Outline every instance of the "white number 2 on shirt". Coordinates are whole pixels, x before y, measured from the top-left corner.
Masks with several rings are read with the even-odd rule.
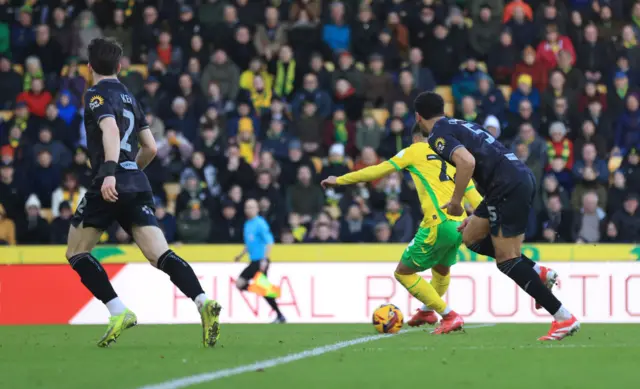
[[[123,112],[123,116],[128,119],[129,122],[128,127],[124,135],[121,140],[120,145],[120,149],[130,152],[132,147],[129,143],[129,138],[133,130],[135,122],[135,118],[134,113],[128,110],[124,109]]]

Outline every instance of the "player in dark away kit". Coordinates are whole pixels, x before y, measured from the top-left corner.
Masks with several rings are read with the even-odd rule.
[[[142,252],[151,264],[169,275],[170,279],[183,293],[194,301],[201,315],[203,328],[203,342],[205,347],[211,347],[215,345],[219,336],[219,316],[221,307],[215,300],[208,300],[191,266],[170,249],[154,215],[154,205],[149,181],[142,171],[153,159],[156,153],[156,144],[138,102],[118,80],[122,47],[114,40],[98,38],[92,41],[88,47],[89,63],[95,85],[85,93],[85,110],[84,117],[93,177],[92,182],[72,219],[66,256],[72,267],[79,275],[83,284],[94,296],[106,305],[111,315],[107,331],[97,344],[103,348],[116,340],[124,330],[137,324],[136,315],[124,305],[115,292],[103,267],[91,254],[103,231],[116,221],[131,235]]]
[[[538,340],[560,340],[575,333],[580,327],[580,323],[560,302],[551,292],[552,285],[546,284],[544,274],[538,274],[535,263],[521,254],[521,247],[535,192],[535,180],[530,169],[490,134],[476,124],[444,116],[444,102],[441,96],[432,92],[423,92],[414,101],[416,119],[432,147],[443,159],[456,166],[455,187],[451,201],[443,206],[451,216],[463,214],[462,202],[466,188],[472,178],[484,196],[484,200],[460,228],[463,232],[463,242],[473,251],[495,258],[498,268],[531,296],[554,317],[550,332]]]

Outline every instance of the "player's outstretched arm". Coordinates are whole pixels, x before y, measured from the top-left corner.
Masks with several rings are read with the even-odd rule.
[[[146,168],[150,162],[154,159],[157,153],[157,146],[154,138],[150,130],[151,129],[146,128],[138,133],[140,148],[136,157],[136,163],[140,169]]]
[[[394,166],[389,161],[385,161],[377,165],[372,166],[337,177],[332,176],[322,181],[321,184],[324,188],[335,186],[348,185],[355,184],[361,182],[367,182],[375,180],[385,176],[396,170]]]
[[[459,216],[463,214],[462,201],[465,195],[465,191],[469,185],[475,169],[475,158],[465,147],[459,146],[453,152],[451,158],[456,167],[456,175],[454,192],[450,202],[444,205],[442,208],[446,208],[448,213],[453,216]]]

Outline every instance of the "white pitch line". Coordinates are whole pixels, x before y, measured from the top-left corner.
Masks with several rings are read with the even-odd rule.
[[[389,335],[385,334],[373,335],[335,343],[276,358],[261,361],[246,365],[193,375],[171,380],[156,384],[146,385],[137,389],[177,389],[238,375],[253,371],[275,367],[311,357],[318,356],[352,346],[391,337],[418,330],[417,329],[401,331],[398,335]],[[463,327],[467,329],[491,327],[496,324],[479,324],[477,325],[470,325]]]
[[[513,346],[509,346],[505,345],[501,346],[456,346],[452,347],[440,346],[426,346],[414,347],[394,348],[394,350],[405,351],[430,351],[445,350],[450,351],[455,350],[472,351],[476,350],[481,351],[496,350],[519,349],[581,349],[594,348],[598,349],[615,348],[640,348],[640,344],[604,344],[600,345],[594,344],[567,344],[549,343],[547,344],[537,344]],[[389,351],[391,348],[379,347],[373,347],[371,348],[352,350],[355,352],[368,352]]]

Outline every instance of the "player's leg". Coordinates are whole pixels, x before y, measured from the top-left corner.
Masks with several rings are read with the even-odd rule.
[[[436,247],[438,235],[438,227],[420,228],[412,241],[405,250],[401,259],[395,271],[394,276],[405,289],[429,308],[440,314],[443,318],[457,316],[449,307],[432,285],[425,280],[417,273],[431,267],[437,263],[434,254]],[[425,323],[414,323],[414,325],[420,325]]]
[[[544,283],[537,272],[527,263],[522,259],[521,248],[528,219],[529,209],[533,198],[534,188],[534,182],[533,177],[529,182],[525,182],[513,190],[505,201],[494,206],[489,206],[492,241],[494,246],[496,263],[501,272],[508,276],[552,315],[554,319],[549,339],[560,339],[572,334],[579,329],[579,324],[575,318],[561,303]]]
[[[203,344],[207,347],[214,347],[219,337],[219,318],[221,307],[217,302],[207,297],[192,267],[172,250],[168,246],[167,241],[157,223],[154,212],[153,198],[151,192],[129,193],[120,194],[120,201],[124,202],[118,209],[117,219],[124,230],[130,233],[143,254],[153,266],[166,273],[175,286],[184,294],[193,300],[201,315],[203,327]]]
[[[80,275],[81,281],[94,296],[105,304],[110,313],[109,323],[106,332],[98,342],[98,346],[105,347],[116,340],[125,329],[135,326],[137,322],[135,314],[126,307],[115,292],[105,270],[98,260],[91,255],[91,251],[95,246],[104,230],[113,223],[113,204],[105,202],[99,193],[87,193],[79,205],[72,219],[68,237],[66,256],[72,267]]]

